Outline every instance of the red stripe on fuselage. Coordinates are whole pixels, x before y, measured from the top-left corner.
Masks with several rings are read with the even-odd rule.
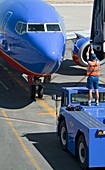
[[[31,75],[37,77],[42,77],[49,76],[49,74],[38,74],[29,70],[16,61],[8,55],[3,51],[0,49],[0,54],[6,62],[7,62],[13,67],[19,71],[22,71],[20,72],[24,73],[28,75]]]

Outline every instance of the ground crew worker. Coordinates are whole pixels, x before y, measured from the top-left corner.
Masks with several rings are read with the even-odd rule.
[[[88,65],[87,72],[87,77],[88,75],[87,82],[87,86],[89,90],[88,101],[88,105],[91,106],[92,96],[92,91],[93,87],[95,90],[96,100],[96,104],[98,107],[99,103],[99,96],[98,87],[100,72],[100,66],[99,61],[94,53],[93,48],[94,47],[90,46],[88,48],[87,54],[86,52]],[[90,55],[91,59],[90,61],[89,57]]]

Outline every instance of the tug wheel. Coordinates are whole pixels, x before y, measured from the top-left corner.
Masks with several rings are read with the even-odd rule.
[[[68,146],[67,148],[68,144],[68,134],[66,124],[64,120],[60,123],[60,132],[59,130],[60,134],[59,132],[60,136],[60,141],[62,149],[66,151],[68,150]]]
[[[78,139],[77,146],[77,158],[81,167],[83,170],[87,170],[88,164],[88,154],[87,147],[85,139],[83,135],[80,135]]]

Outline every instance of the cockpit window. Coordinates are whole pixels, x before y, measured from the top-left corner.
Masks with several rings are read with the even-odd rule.
[[[27,28],[27,24],[25,23],[22,24],[21,32],[22,34],[26,32]]]
[[[37,24],[33,23],[35,24],[28,24],[28,32],[44,32],[42,31],[47,32],[51,32],[49,31],[53,32],[52,31],[54,32],[57,31],[61,31],[59,23],[57,24],[53,23],[55,24],[49,23],[41,24]]]
[[[60,24],[47,24],[46,23],[47,31],[61,31],[59,25]]]
[[[34,32],[35,31],[45,31],[44,26],[44,24],[28,24],[28,31]]]
[[[18,22],[16,25],[16,32],[20,33],[18,34],[22,34],[26,33],[27,29],[27,24],[22,22]]]
[[[21,23],[17,23],[16,27],[16,31],[19,32],[20,32],[21,28]]]
[[[16,27],[17,28],[15,28],[17,33],[21,35],[27,32],[60,32],[61,31],[61,27],[60,23],[26,23],[19,21],[18,23],[17,21]]]

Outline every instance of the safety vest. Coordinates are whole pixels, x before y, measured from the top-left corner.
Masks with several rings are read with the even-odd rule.
[[[89,62],[88,65],[87,72],[87,76],[100,76],[100,69],[99,62],[97,61],[91,61],[93,62]]]

